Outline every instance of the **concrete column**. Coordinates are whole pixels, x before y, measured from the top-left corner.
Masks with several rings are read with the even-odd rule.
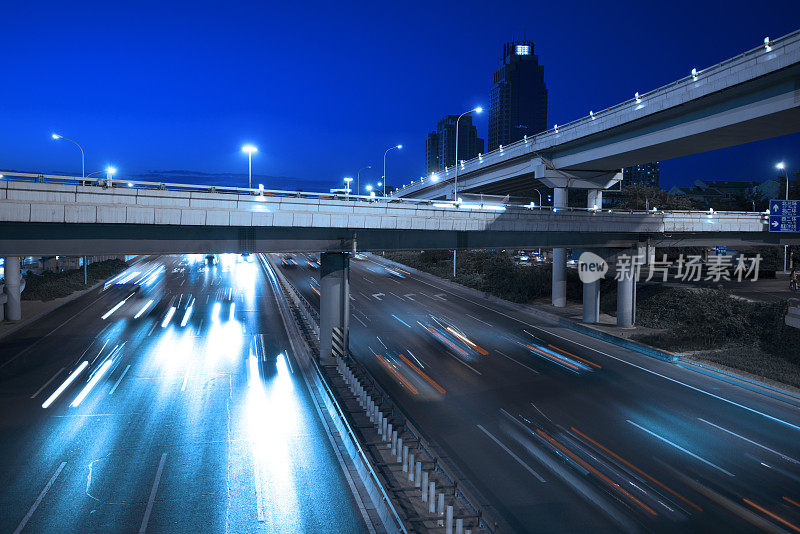
[[[617,326],[622,327],[629,327],[633,326],[635,318],[635,276],[623,276],[617,283]]]
[[[602,209],[603,189],[589,189],[587,192],[587,209]]]
[[[566,249],[562,248],[553,248],[552,278],[552,296],[551,294],[552,305],[556,307],[564,307],[566,304]],[[554,208],[567,206],[567,187],[556,187],[554,190]]]
[[[597,323],[599,322],[600,306],[600,279],[592,282],[583,284],[583,322],[591,324]]]
[[[332,338],[333,328],[341,328],[344,334],[344,346],[346,351],[348,345],[349,329],[349,255],[345,253],[334,253],[322,252],[321,257],[320,280],[320,360],[328,364],[332,356]]]
[[[5,279],[5,285],[4,292],[7,296],[7,300],[5,304],[5,319],[9,321],[17,321],[21,320],[21,290],[20,257],[5,257],[4,273]]]

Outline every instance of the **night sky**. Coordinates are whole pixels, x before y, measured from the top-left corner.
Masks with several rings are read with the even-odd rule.
[[[0,6],[0,81],[0,169],[80,174],[80,158],[76,146],[49,138],[52,131],[77,140],[86,150],[87,174],[113,163],[121,177],[144,178],[163,172],[180,179],[246,185],[247,157],[240,150],[243,143],[254,143],[261,151],[252,159],[257,181],[271,188],[317,190],[337,186],[342,178],[369,164],[373,168],[362,173],[362,186],[380,176],[384,149],[401,142],[406,148],[390,153],[387,171],[389,184],[402,184],[423,174],[425,136],[442,116],[487,104],[494,70],[499,66],[504,41],[525,37],[534,41],[549,91],[548,124],[562,124],[643,93],[762,44],[765,35],[774,38],[799,29],[799,0],[584,2],[319,2],[64,2],[7,0]],[[692,183],[696,178],[764,179],[775,176],[774,162],[784,159],[792,172],[800,168],[800,134],[662,163],[662,187]],[[480,136],[486,138],[486,113],[477,120]]]

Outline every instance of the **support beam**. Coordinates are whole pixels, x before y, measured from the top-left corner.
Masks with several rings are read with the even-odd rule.
[[[566,307],[566,248],[553,248],[552,273],[552,290],[551,301],[553,306],[558,307]],[[554,208],[563,207],[567,206],[568,191],[566,187],[554,187],[553,204]]]
[[[21,286],[20,263],[20,257],[16,256],[5,257],[5,285],[4,292],[7,296],[7,300],[5,304],[5,319],[9,321],[17,321],[21,320]]]
[[[603,197],[603,189],[589,189],[587,197],[587,209],[602,209]]]
[[[348,345],[349,331],[349,253],[322,252],[321,257],[320,280],[320,363],[332,363],[332,344],[333,328],[339,328],[342,332],[345,351]]]

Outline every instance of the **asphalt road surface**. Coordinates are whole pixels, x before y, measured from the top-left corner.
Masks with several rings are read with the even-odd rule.
[[[328,437],[296,367],[275,302],[273,289],[252,257],[223,256],[210,266],[204,256],[174,256],[146,259],[122,274],[110,287],[96,289],[0,342],[0,530],[6,532],[366,532],[361,515]]]
[[[503,522],[501,532],[590,532],[657,531],[703,532],[800,531],[800,398],[699,369],[661,361],[552,324],[512,307],[493,302],[363,256],[351,262],[351,352],[368,368],[459,473],[485,510]],[[276,254],[273,259],[313,306],[319,306],[318,264],[314,255],[294,255],[294,262]]]

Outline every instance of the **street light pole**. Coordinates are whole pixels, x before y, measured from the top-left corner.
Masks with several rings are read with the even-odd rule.
[[[455,159],[454,191],[453,196],[453,201],[458,202],[457,189],[457,180],[459,163],[458,156],[459,123],[460,119],[465,115],[473,112],[478,113],[482,113],[482,107],[478,106],[461,114],[457,119],[456,124]],[[455,280],[456,274],[456,259],[457,253],[454,247],[453,254],[453,277]]]
[[[85,178],[85,157],[83,148],[75,141],[58,134],[53,133],[51,137],[55,140],[62,139],[69,141],[76,145],[80,149],[82,161],[82,178]]]
[[[249,175],[248,182],[248,188],[252,190],[252,153],[259,151],[255,146],[251,145],[246,145],[242,147],[242,151],[248,153],[248,170],[249,168],[248,177]]]
[[[454,191],[453,198],[454,202],[458,200],[457,193],[457,182],[459,162],[458,155],[459,124],[460,119],[465,115],[469,114],[473,112],[478,113],[478,114],[482,112],[482,107],[479,106],[463,113],[457,118],[456,125],[455,159]]]
[[[785,167],[785,162],[780,162],[775,166],[779,170],[783,170],[786,183],[785,192],[785,200],[789,200],[789,182],[788,173]],[[784,261],[783,270],[785,274],[787,271],[787,265],[788,245],[784,244]]]
[[[383,161],[383,181],[382,179],[383,187],[383,196],[386,197],[386,157],[389,151],[396,149],[402,149],[404,145],[400,144],[389,148],[385,151]]]

